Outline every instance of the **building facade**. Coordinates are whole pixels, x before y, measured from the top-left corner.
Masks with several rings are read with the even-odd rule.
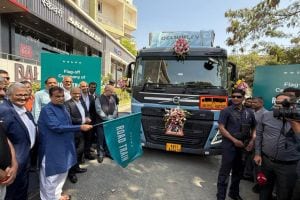
[[[116,39],[118,40],[125,37],[131,40],[133,31],[135,31],[137,27],[137,9],[133,4],[132,0],[73,0],[80,8],[104,28],[108,32]]]
[[[102,57],[102,77],[110,73],[115,80],[121,78],[126,65],[134,60],[134,56],[129,52],[114,38],[100,26],[102,25],[96,21],[73,1],[69,0],[4,0],[0,2],[0,50],[1,54],[0,63],[0,68],[9,71],[12,81],[28,80],[35,81],[40,81],[40,52],[48,52],[64,54],[71,54]]]

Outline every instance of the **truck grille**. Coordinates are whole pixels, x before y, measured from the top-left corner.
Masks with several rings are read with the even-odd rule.
[[[206,120],[200,119],[197,113],[198,111],[188,111],[192,113],[192,114],[187,120],[184,127],[184,136],[174,136],[165,134],[165,125],[163,119],[165,113],[164,109],[158,108],[142,108],[142,122],[146,139],[150,142],[156,144],[160,144],[164,145],[167,143],[172,143],[181,144],[183,148],[187,148],[202,149],[206,142],[212,127],[213,121],[213,113],[210,114],[206,116]]]

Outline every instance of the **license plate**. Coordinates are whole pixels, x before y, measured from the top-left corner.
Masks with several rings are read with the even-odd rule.
[[[181,144],[167,143],[166,144],[166,151],[181,152]]]

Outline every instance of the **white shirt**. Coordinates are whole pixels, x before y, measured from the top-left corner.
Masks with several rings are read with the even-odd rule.
[[[15,106],[13,103],[13,106],[15,110],[18,114],[26,127],[29,133],[30,140],[31,144],[31,149],[34,146],[36,137],[36,128],[32,120],[27,116],[25,107],[21,107]]]
[[[80,101],[76,101],[74,100],[75,103],[77,107],[78,108],[82,118],[82,124],[86,123],[85,122],[85,118],[86,118],[84,109]]]
[[[71,99],[71,97],[70,90],[68,90],[63,87],[64,91],[64,101],[67,101]]]

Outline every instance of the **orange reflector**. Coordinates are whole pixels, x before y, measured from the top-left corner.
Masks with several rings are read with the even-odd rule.
[[[228,105],[228,97],[226,96],[200,96],[199,99],[199,106],[201,109],[214,110],[221,110],[227,107]]]

